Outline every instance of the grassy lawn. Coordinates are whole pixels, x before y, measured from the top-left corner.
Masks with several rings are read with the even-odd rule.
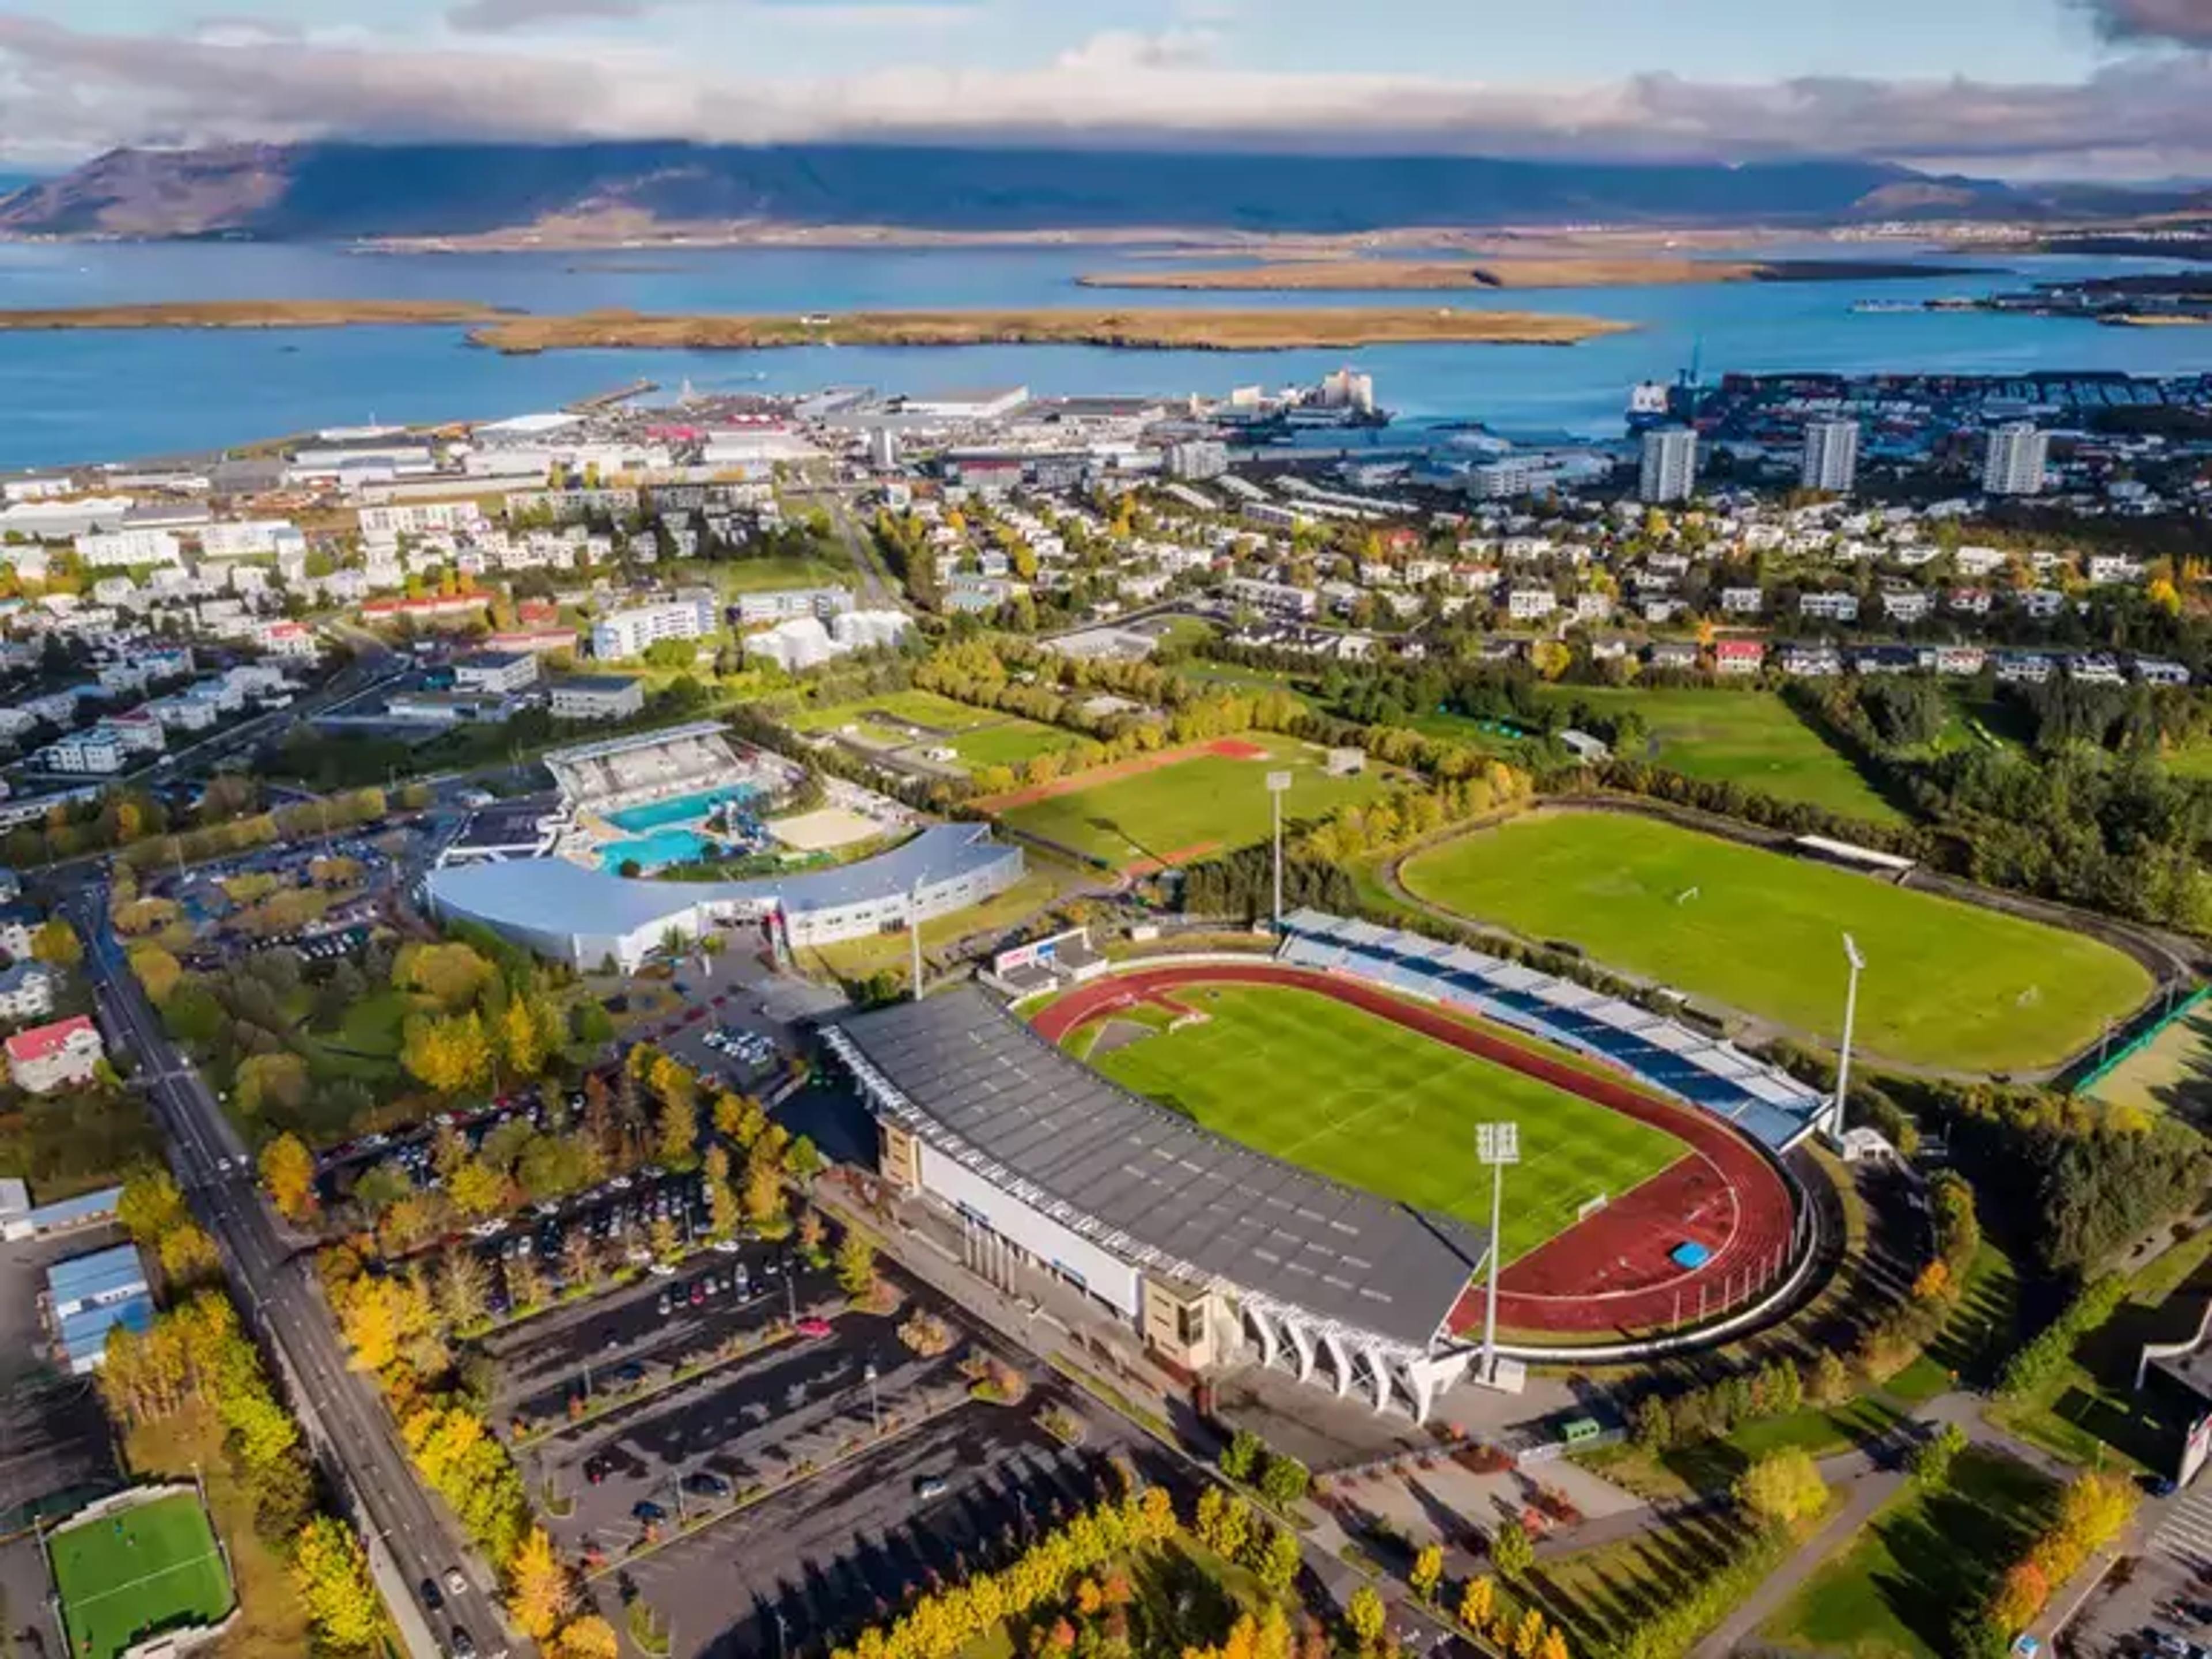
[[[1031,850],[1027,855],[1027,872],[1014,886],[983,902],[924,922],[921,931],[925,952],[943,949],[975,933],[1005,930],[1050,905],[1078,882],[1079,873],[1060,862],[1046,860]],[[890,969],[905,972],[911,950],[905,930],[896,932],[797,949],[796,957],[802,969],[856,981]]]
[[[49,1543],[54,1580],[61,1597],[71,1654],[78,1659],[112,1659],[147,1635],[174,1627],[215,1623],[234,1605],[231,1585],[209,1522],[196,1495],[186,1493],[153,1501],[109,1517],[71,1526],[52,1535]]]
[[[996,724],[963,732],[951,743],[963,764],[972,770],[991,765],[1018,767],[1038,755],[1066,750],[1085,741],[1081,734],[1018,717],[1006,715]]]
[[[2164,1471],[2185,1425],[2170,1422],[2159,1408],[2160,1396],[2138,1395],[2133,1387],[2135,1368],[2145,1344],[2185,1340],[2194,1334],[2212,1283],[2212,1231],[2209,1228],[2174,1245],[2130,1276],[2127,1297],[2104,1325],[2085,1334],[2052,1382],[2027,1399],[1992,1405],[1988,1419],[2028,1443],[2073,1462]]]
[[[222,1425],[207,1408],[194,1404],[165,1420],[134,1427],[125,1443],[125,1460],[133,1473],[149,1478],[189,1480],[196,1463],[205,1482],[210,1507],[229,1556],[238,1597],[240,1621],[224,1638],[221,1651],[232,1659],[291,1659],[309,1650],[307,1619],[283,1558],[263,1543],[253,1528],[254,1495],[236,1480],[224,1452]]]
[[[714,585],[726,595],[783,588],[825,586],[852,586],[854,574],[847,564],[815,558],[792,556],[764,556],[713,562],[704,567]]]
[[[1432,903],[1542,940],[1571,940],[1600,961],[1832,1042],[1838,1036],[1847,975],[1841,936],[1849,930],[1870,963],[1860,989],[1856,1038],[1864,1049],[1896,1062],[1977,1071],[2026,1069],[2054,1065],[2098,1035],[2105,1018],[2132,1009],[2152,988],[2145,969],[2115,950],[2082,936],[1630,814],[1542,812],[1445,843],[1409,860],[1402,873],[1409,889]]]
[[[1788,800],[1805,802],[1841,814],[1881,823],[1900,823],[1903,817],[1872,788],[1849,760],[1803,721],[1777,693],[1759,690],[1707,690],[1694,688],[1576,687],[1556,693],[1562,702],[1578,701],[1608,712],[1633,708],[1644,719],[1655,747],[1644,757],[1690,777],[1735,783]]]
[[[1183,678],[1243,692],[1280,692],[1292,697],[1309,708],[1322,707],[1320,700],[1300,689],[1294,676],[1285,672],[1248,668],[1225,664],[1200,660],[1180,665],[1176,672]]]
[[[1792,1650],[1850,1654],[1856,1659],[1940,1659],[1954,1651],[1951,1628],[1963,1597],[1985,1588],[2022,1551],[2043,1522],[2055,1488],[2042,1474],[2008,1457],[1974,1447],[1959,1456],[1946,1486],[1929,1492],[1909,1488],[1869,1523],[1843,1552],[1826,1565],[1760,1632],[1762,1639]]]
[[[1264,778],[1272,770],[1290,770],[1293,779],[1283,806],[1285,824],[1319,819],[1341,804],[1370,800],[1391,787],[1382,769],[1371,764],[1358,776],[1328,777],[1322,751],[1290,738],[1253,732],[1239,738],[1267,750],[1266,758],[1234,759],[1206,754],[1012,808],[1001,815],[1006,824],[1116,866],[1149,859],[1171,865],[1262,842],[1270,835],[1271,807]]]
[[[369,994],[349,1008],[333,1040],[340,1046],[368,1054],[397,1057],[402,1043],[404,1024],[409,1015],[422,1008],[435,1008],[435,1000],[388,988]]]
[[[2169,1112],[2200,1121],[2212,1119],[2212,1000],[2169,1025],[2154,1042],[2113,1068],[2090,1092],[2100,1101],[2151,1112]]]
[[[1695,1585],[1740,1557],[1751,1536],[1733,1510],[1724,1509],[1673,1516],[1631,1538],[1545,1560],[1534,1568],[1513,1598],[1516,1607],[1532,1601],[1567,1632],[1572,1652],[1604,1652],[1655,1616],[1680,1601]]]
[[[1491,1183],[1473,1157],[1477,1119],[1506,1119],[1520,1123],[1522,1161],[1512,1175],[1504,1246],[1509,1261],[1571,1225],[1578,1206],[1598,1194],[1624,1194],[1682,1156],[1682,1146],[1667,1134],[1316,993],[1277,987],[1217,986],[1179,994],[1208,1018],[1140,1040],[1092,1060],[1105,1075],[1246,1145],[1376,1194],[1487,1226]]]
[[[807,732],[830,731],[876,713],[928,731],[957,733],[987,726],[1010,718],[992,710],[964,704],[926,690],[910,689],[888,692],[850,702],[805,709],[788,717],[785,723],[795,730]]]

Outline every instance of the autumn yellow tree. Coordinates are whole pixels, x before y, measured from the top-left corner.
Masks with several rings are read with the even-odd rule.
[[[1495,1607],[1495,1583],[1488,1575],[1480,1575],[1469,1581],[1462,1592],[1457,1613],[1459,1622],[1468,1630],[1479,1632],[1486,1627]]]
[[[1542,1643],[1547,1626],[1543,1613],[1532,1606],[1525,1611],[1514,1632],[1512,1646],[1516,1659],[1535,1659]]]
[[[533,1527],[526,1535],[508,1570],[511,1588],[507,1607],[517,1625],[537,1643],[547,1643],[567,1622],[578,1600],[571,1575],[555,1553],[551,1541],[543,1527]]]
[[[371,1649],[383,1632],[380,1601],[368,1577],[366,1553],[357,1535],[345,1523],[326,1515],[312,1516],[294,1539],[289,1572],[302,1604],[330,1650],[342,1653]]]
[[[1443,1565],[1443,1553],[1441,1545],[1433,1541],[1424,1546],[1416,1553],[1409,1575],[1408,1582],[1414,1593],[1425,1601],[1433,1601],[1442,1579]]]
[[[314,1157],[298,1135],[288,1132],[270,1141],[263,1149],[258,1160],[260,1175],[279,1211],[295,1222],[306,1220],[316,1210]]]

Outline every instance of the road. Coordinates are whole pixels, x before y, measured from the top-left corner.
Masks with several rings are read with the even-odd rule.
[[[788,494],[819,503],[824,507],[838,536],[843,542],[860,580],[860,608],[873,610],[906,610],[902,586],[888,572],[871,536],[853,520],[845,491],[833,483],[789,486]]]
[[[70,899],[106,1030],[132,1050],[147,1099],[170,1144],[172,1170],[221,1248],[241,1304],[288,1369],[294,1407],[335,1486],[358,1506],[353,1517],[366,1534],[381,1541],[410,1588],[459,1565],[471,1581],[470,1591],[420,1615],[443,1649],[457,1627],[465,1629],[479,1655],[497,1656],[508,1650],[510,1641],[486,1597],[495,1582],[417,1483],[399,1445],[389,1413],[366,1380],[352,1371],[314,1278],[311,1256],[286,1241],[255,1185],[247,1150],[200,1074],[170,1041],[124,960],[120,945],[107,927],[100,890],[92,888]],[[422,1632],[416,1631],[408,1645],[420,1650]]]

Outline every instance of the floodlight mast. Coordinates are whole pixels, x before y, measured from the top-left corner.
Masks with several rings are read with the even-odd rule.
[[[1503,1178],[1505,1167],[1518,1161],[1518,1127],[1516,1121],[1482,1122],[1476,1126],[1478,1162],[1493,1170],[1493,1185],[1481,1381],[1494,1387],[1497,1370],[1496,1328],[1498,1291],[1502,1259],[1502,1207]]]
[[[1866,960],[1850,933],[1843,934],[1844,949],[1849,967],[1846,999],[1839,1054],[1838,1079],[1830,1115],[1830,1138],[1839,1141],[1844,1133],[1856,998],[1860,976],[1866,965]]]
[[[1288,771],[1272,771],[1266,775],[1266,785],[1271,799],[1273,854],[1273,921],[1274,933],[1279,937],[1282,930],[1283,894],[1282,797],[1292,784],[1292,774]]]

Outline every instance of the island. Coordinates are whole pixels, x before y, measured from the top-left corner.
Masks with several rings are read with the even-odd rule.
[[[0,310],[0,331],[212,329],[294,329],[364,325],[472,325],[513,314],[509,309],[477,303],[434,301],[341,299],[320,300],[249,300],[131,303],[70,307]]]
[[[1627,329],[1627,324],[1590,317],[1431,307],[1242,310],[1203,308],[1128,310],[892,311],[817,316],[652,315],[617,310],[562,316],[506,318],[471,330],[472,342],[507,354],[579,349],[747,349],[810,345],[921,347],[985,344],[1079,344],[1127,349],[1255,350],[1358,348],[1400,343],[1570,344]]]
[[[1079,285],[1095,289],[1200,291],[1376,291],[1601,288],[1706,283],[1883,281],[1979,273],[1960,267],[1932,268],[1905,262],[1833,259],[1753,260],[1630,254],[1597,255],[1561,254],[1455,260],[1402,260],[1348,258],[1263,261],[1251,265],[1213,269],[1097,272],[1078,277]]]

